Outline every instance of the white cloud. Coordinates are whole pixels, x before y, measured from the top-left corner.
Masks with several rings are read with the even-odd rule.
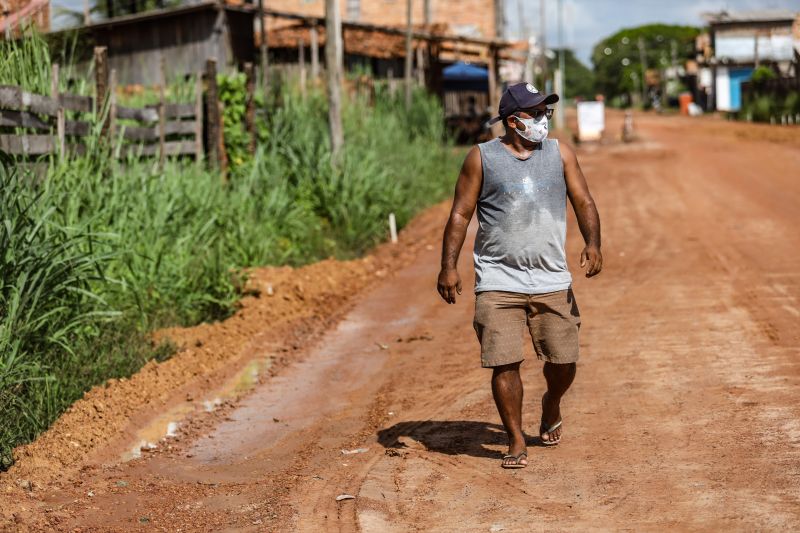
[[[703,26],[702,13],[727,9],[731,11],[774,9],[784,9],[800,11],[800,0],[681,0],[641,0],[633,1],[603,0],[563,0],[564,16],[564,35],[567,46],[575,49],[578,57],[588,65],[593,46],[602,39],[623,28],[655,23]],[[539,27],[540,0],[506,0],[506,11],[509,37],[517,38],[519,3],[521,1],[528,26],[537,32]],[[557,12],[557,1],[546,0],[547,18],[547,42],[549,46],[558,46]]]

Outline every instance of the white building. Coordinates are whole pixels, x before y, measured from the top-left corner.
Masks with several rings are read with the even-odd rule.
[[[704,17],[709,26],[710,49],[700,70],[698,80],[701,89],[705,89],[712,98],[710,103],[719,111],[738,111],[741,106],[741,84],[750,79],[755,68],[763,64],[776,66],[784,78],[798,76],[798,64],[800,57],[800,14],[787,11],[766,11],[733,13],[725,11],[705,14]]]

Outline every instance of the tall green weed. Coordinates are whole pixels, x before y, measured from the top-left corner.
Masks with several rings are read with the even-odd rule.
[[[87,389],[111,377],[130,375],[148,360],[170,357],[170,346],[151,347],[147,334],[156,328],[223,319],[234,311],[245,267],[267,265],[300,265],[331,256],[349,258],[361,254],[388,236],[388,213],[395,212],[401,227],[419,210],[449,194],[461,154],[445,140],[441,107],[434,97],[416,91],[411,112],[406,114],[402,100],[380,93],[372,105],[357,98],[346,103],[344,118],[346,146],[342,165],[331,165],[325,94],[312,89],[305,97],[285,85],[259,120],[259,143],[254,156],[243,150],[247,139],[227,134],[242,115],[241,76],[220,81],[230,114],[225,114],[226,144],[233,163],[226,181],[205,166],[188,159],[170,159],[161,170],[154,159],[114,159],[96,136],[87,140],[87,154],[51,161],[45,178],[36,181],[13,170],[2,174],[0,286],[0,468],[10,465],[12,448],[35,437]],[[41,70],[30,83],[46,85],[45,70]],[[5,79],[25,80],[7,70]]]

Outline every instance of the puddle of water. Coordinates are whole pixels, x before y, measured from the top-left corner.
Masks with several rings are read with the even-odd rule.
[[[122,462],[140,458],[143,448],[155,448],[161,440],[176,436],[181,422],[187,415],[197,410],[198,406],[195,402],[183,401],[173,406],[169,409],[153,418],[146,426],[137,431],[132,445],[120,458]],[[234,398],[254,388],[258,383],[259,376],[265,373],[271,366],[272,358],[268,356],[264,358],[258,358],[251,361],[240,371],[215,392],[211,399],[202,400],[202,408],[207,412],[212,412],[226,400]]]

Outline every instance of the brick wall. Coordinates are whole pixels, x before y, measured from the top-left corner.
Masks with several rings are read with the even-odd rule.
[[[493,38],[495,32],[494,9],[494,0],[431,0],[431,24],[447,24],[448,33],[486,38]],[[406,0],[340,0],[343,21],[355,21],[379,25],[404,27],[406,23]],[[269,0],[268,6],[274,10],[318,16],[324,16],[325,0]],[[412,20],[415,26],[423,24],[424,0],[413,0]]]
[[[28,24],[32,24],[41,31],[48,31],[50,28],[50,10],[48,2],[37,2],[37,6],[32,6],[27,10],[25,8],[32,3],[31,0],[0,0],[0,35],[1,39],[5,34],[7,25],[11,24],[12,20],[17,20],[13,25],[12,35],[16,36],[20,35],[21,28]],[[27,16],[20,20],[13,16],[24,11],[27,12]]]

